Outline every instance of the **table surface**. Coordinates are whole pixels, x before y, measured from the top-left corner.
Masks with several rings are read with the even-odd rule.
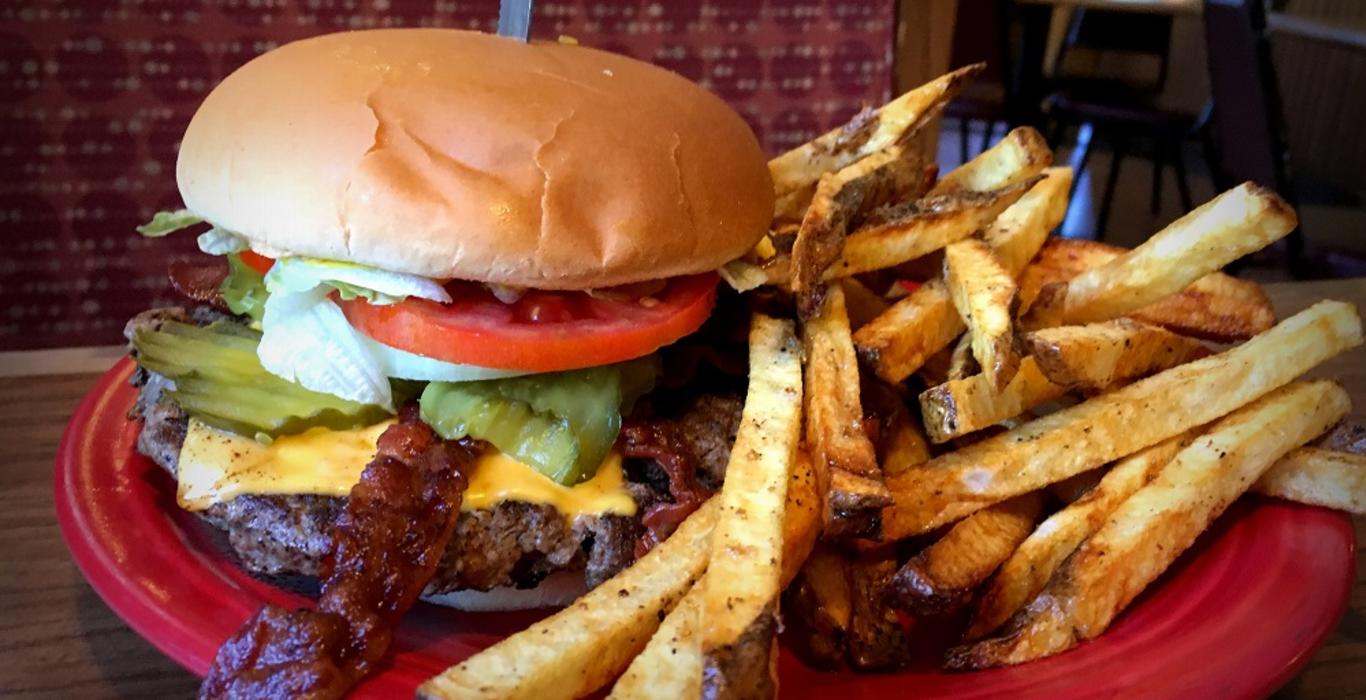
[[[85,374],[0,378],[0,442],[9,452],[0,470],[0,697],[163,698],[192,697],[198,680],[155,650],[109,610],[82,577],[70,559],[55,522],[52,488],[53,457],[63,426],[96,375]],[[1277,694],[1277,698],[1333,698],[1366,697],[1366,579],[1358,577],[1345,618],[1305,670]],[[1267,285],[1281,318],[1323,298],[1344,299],[1366,310],[1366,279]],[[1314,375],[1339,377],[1354,399],[1353,419],[1366,422],[1366,349],[1358,348],[1315,370]],[[1366,519],[1355,522],[1357,541],[1366,540]],[[1366,565],[1366,550],[1357,550],[1357,569]]]

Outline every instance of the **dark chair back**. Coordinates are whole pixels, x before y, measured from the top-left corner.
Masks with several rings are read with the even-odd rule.
[[[1204,22],[1213,113],[1211,123],[1215,160],[1212,164],[1216,186],[1222,190],[1242,181],[1251,180],[1289,196],[1288,165],[1279,92],[1266,30],[1265,11],[1261,0],[1204,0]]]
[[[1248,179],[1271,188],[1294,205],[1297,199],[1291,176],[1281,102],[1266,25],[1266,10],[1263,0],[1205,0],[1203,16],[1213,112],[1209,126],[1207,148],[1214,184],[1220,192]],[[1303,232],[1297,228],[1286,240],[1286,263],[1292,274],[1300,278],[1307,274],[1303,250]]]

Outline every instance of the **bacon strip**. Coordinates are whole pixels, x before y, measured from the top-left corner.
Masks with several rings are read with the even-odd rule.
[[[376,667],[390,645],[394,628],[416,601],[433,574],[452,535],[467,482],[463,470],[475,458],[471,444],[444,442],[416,418],[416,411],[405,410],[402,420],[380,435],[377,457],[368,465],[333,530],[333,548],[323,566],[322,593],[315,610],[289,610],[265,606],[222,646],[200,690],[199,698],[339,698]]]
[[[658,463],[667,475],[672,502],[660,502],[649,506],[641,518],[642,532],[635,546],[635,558],[641,558],[656,545],[668,538],[685,518],[699,508],[709,495],[696,481],[697,464],[687,444],[678,433],[673,424],[660,421],[626,423],[622,428],[618,444],[625,457],[651,459]]]
[[[176,261],[171,263],[168,270],[168,275],[172,288],[185,298],[225,312],[229,311],[220,289],[229,272],[229,268],[224,260],[217,258],[212,259],[191,261]]]

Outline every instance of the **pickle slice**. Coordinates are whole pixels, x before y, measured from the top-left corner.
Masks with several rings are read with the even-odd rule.
[[[420,401],[422,418],[447,440],[469,436],[488,441],[503,452],[527,464],[561,484],[572,485],[590,478],[609,452],[621,428],[623,399],[633,400],[652,386],[655,366],[652,359],[618,365],[486,381],[457,383],[435,382],[428,385]]]
[[[189,414],[208,424],[246,436],[267,435],[272,437],[300,432],[316,426],[334,429],[344,429],[373,424],[388,415],[381,407],[357,403],[306,389],[269,373],[261,365],[256,354],[260,333],[239,324],[222,322],[203,327],[175,322],[166,322],[157,330],[141,330],[134,335],[135,360],[146,369],[168,377],[176,385],[167,393]]]

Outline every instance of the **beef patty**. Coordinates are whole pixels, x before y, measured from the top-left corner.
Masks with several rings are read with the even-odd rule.
[[[613,515],[566,518],[554,506],[508,501],[487,509],[462,512],[448,549],[427,591],[429,595],[461,590],[488,590],[499,586],[534,587],[547,575],[563,570],[584,572],[586,586],[594,587],[631,563],[640,526],[637,518]],[[228,543],[244,568],[262,574],[315,576],[331,542],[332,525],[345,506],[345,497],[306,495],[243,495],[200,512],[201,518],[227,534]],[[719,486],[738,424],[742,402],[738,396],[703,394],[686,403],[678,416],[654,418],[675,423],[699,469],[699,478],[708,486]],[[131,380],[141,391],[129,418],[143,419],[137,450],[174,476],[189,417],[164,391],[168,380],[139,368]],[[154,328],[166,320],[205,323],[224,318],[218,312],[171,308],[144,312],[128,323],[127,336],[138,328]],[[627,483],[639,506],[671,498],[655,479]],[[648,465],[628,465],[627,475],[655,471]]]

